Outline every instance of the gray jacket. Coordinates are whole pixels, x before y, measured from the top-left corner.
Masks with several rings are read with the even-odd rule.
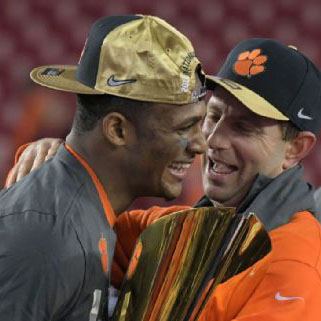
[[[107,316],[107,290],[116,236],[108,222],[98,193],[91,177],[83,166],[65,147],[61,146],[55,158],[51,160],[10,188],[3,190],[0,195],[0,321],[36,321],[63,320],[74,321],[103,320],[103,315]],[[108,265],[103,268],[102,260]]]

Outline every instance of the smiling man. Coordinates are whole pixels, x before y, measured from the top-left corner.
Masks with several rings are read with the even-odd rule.
[[[204,189],[207,196],[222,204],[229,206],[238,206],[245,197],[258,173],[271,177],[275,177],[298,162],[294,154],[290,160],[286,157],[287,148],[291,148],[289,141],[282,138],[282,124],[274,119],[259,116],[248,109],[234,96],[222,87],[217,87],[208,104],[206,118],[203,129],[208,142],[207,158],[204,157],[203,169]],[[301,133],[302,139],[306,139],[310,147],[315,139],[312,133]]]
[[[214,91],[209,103],[203,130],[207,140],[207,151],[203,166],[203,182],[206,196],[199,203],[203,206],[207,204],[235,206],[240,214],[253,211],[257,214],[269,232],[272,242],[272,250],[270,259],[262,276],[262,262],[258,262],[255,266],[219,286],[210,298],[199,320],[238,320],[242,321],[259,320],[319,320],[319,304],[321,297],[321,260],[321,237],[320,220],[314,200],[312,186],[303,180],[303,167],[300,162],[313,148],[321,123],[321,73],[312,62],[295,48],[270,39],[249,39],[239,44],[233,49],[216,77],[209,77],[207,86]],[[263,277],[258,286],[254,287],[256,277]]]
[[[301,161],[313,148],[321,123],[321,73],[311,61],[296,49],[270,39],[249,39],[239,44],[233,49],[216,77],[208,77],[207,86],[213,93],[209,101],[203,127],[207,143],[207,150],[203,160],[203,182],[205,195],[195,206],[234,206],[239,214],[254,212],[260,219],[269,233],[272,243],[271,255],[240,274],[219,285],[210,297],[199,320],[210,321],[273,321],[296,320],[315,321],[320,319],[321,281],[321,231],[311,185],[304,181]],[[163,208],[153,207],[146,211],[138,210],[123,213],[117,219],[115,226],[118,237],[115,255],[113,281],[115,285],[120,285],[136,240],[143,229],[157,218],[171,213],[179,208]],[[13,181],[22,166],[22,173],[32,166],[35,153],[42,143],[38,142],[28,148],[13,171]],[[56,144],[53,140],[48,146]],[[42,155],[47,155],[43,149]]]
[[[60,65],[37,67],[31,73],[31,78],[40,85],[77,94],[77,107],[72,128],[64,143],[59,149],[55,158],[11,188],[3,190],[0,195],[0,321],[107,320],[108,288],[116,238],[113,228],[117,216],[127,208],[137,196],[155,196],[173,199],[181,193],[183,176],[197,154],[204,153],[205,141],[201,131],[201,123],[205,115],[205,77],[190,41],[166,22],[156,17],[135,15],[129,16],[104,17],[95,22],[90,31],[78,66]]]
[[[234,206],[239,214],[254,212],[260,219],[268,231],[272,242],[272,251],[270,255],[247,270],[219,285],[210,297],[201,315],[197,320],[206,321],[270,321],[299,320],[314,321],[319,319],[319,303],[321,299],[321,236],[321,230],[313,195],[313,187],[303,180],[303,168],[300,162],[313,148],[321,123],[321,73],[310,60],[293,47],[289,47],[277,41],[268,39],[249,39],[239,44],[233,49],[216,77],[208,77],[207,87],[214,92],[207,105],[207,113],[202,127],[207,141],[207,152],[203,159],[203,182],[205,195],[195,206]],[[167,215],[172,210],[154,207],[146,211],[138,210],[124,213],[118,217],[116,225],[119,242],[116,253],[115,272],[125,271],[128,263],[125,259],[121,260],[124,255],[130,257],[134,241],[148,224],[162,215]],[[121,278],[116,277],[113,283],[117,284]]]

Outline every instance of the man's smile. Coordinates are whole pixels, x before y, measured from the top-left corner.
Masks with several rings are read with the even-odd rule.
[[[193,162],[179,162],[175,161],[168,165],[167,167],[172,175],[181,180],[187,175],[187,172],[192,163]]]
[[[235,166],[227,163],[220,160],[209,157],[208,156],[207,169],[207,173],[210,179],[214,179],[214,180],[227,178],[228,176],[236,172],[239,169]]]

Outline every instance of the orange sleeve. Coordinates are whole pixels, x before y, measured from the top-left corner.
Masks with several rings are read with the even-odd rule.
[[[31,143],[29,143],[19,146],[15,154],[14,166],[17,163],[20,157],[23,152]],[[11,168],[7,176],[5,186],[7,187],[8,178],[10,177],[11,172],[13,168]]]
[[[227,321],[297,321],[301,320],[310,321],[320,320],[321,284],[320,276],[316,269],[304,263],[288,260],[290,261],[280,261],[272,263],[264,278],[255,290],[250,296],[241,293],[240,289],[232,289],[239,293],[233,296],[222,289],[223,285],[216,292],[215,290],[203,311],[199,321],[223,320]],[[219,306],[218,302],[227,301],[219,295],[226,293],[226,299],[230,296],[228,304],[223,308]],[[232,305],[241,307],[239,311],[235,311],[231,315]],[[247,276],[242,282],[251,282],[251,276]],[[225,282],[228,288],[229,282]],[[241,284],[237,285],[242,288]],[[246,296],[248,300],[244,300]],[[244,289],[248,288],[245,285]]]
[[[128,266],[131,255],[137,240],[142,231],[149,225],[161,217],[182,210],[191,208],[187,206],[174,206],[166,208],[156,207],[156,206],[146,210],[136,210],[124,212],[116,218],[115,229],[117,235],[117,239],[112,267],[112,284],[118,288],[120,287]]]

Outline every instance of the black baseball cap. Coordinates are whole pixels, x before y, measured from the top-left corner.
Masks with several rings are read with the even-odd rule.
[[[316,134],[320,128],[321,122],[321,72],[312,61],[300,52],[293,46],[288,46],[276,40],[260,38],[252,38],[244,41],[240,43],[231,51],[222,67],[216,76],[207,76],[207,88],[213,90],[217,84],[223,87],[232,94],[248,108],[253,112],[262,116],[278,120],[291,121],[300,131],[309,131]]]

